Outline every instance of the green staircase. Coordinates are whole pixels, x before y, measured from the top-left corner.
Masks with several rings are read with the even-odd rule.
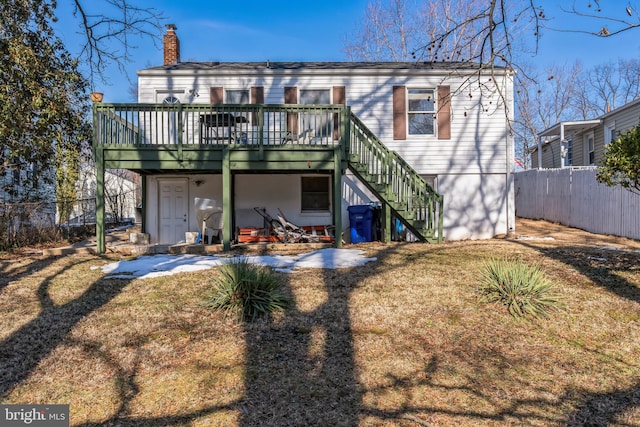
[[[399,220],[421,241],[436,242],[441,243],[443,238],[443,197],[432,189],[420,175],[395,152],[388,149],[355,115],[350,114],[349,128],[350,136],[350,142],[348,158],[348,167],[380,200],[383,204],[387,205]]]

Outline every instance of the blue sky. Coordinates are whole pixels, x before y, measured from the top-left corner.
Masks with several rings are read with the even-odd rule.
[[[344,50],[345,41],[362,19],[369,0],[326,0],[315,2],[284,0],[245,0],[241,2],[202,0],[136,0],[134,4],[144,7],[156,7],[167,18],[165,23],[175,23],[181,43],[181,59],[205,61],[335,61],[347,60]],[[640,58],[640,28],[609,39],[601,39],[583,34],[549,31],[544,32],[539,47],[538,55],[528,59],[542,67],[555,63],[572,63],[578,58],[587,66],[625,58]],[[129,77],[135,80],[135,70],[162,64],[162,47],[145,40],[133,41],[138,47],[135,52],[136,60],[126,66]],[[58,0],[59,32],[70,51],[79,45],[77,21],[71,17],[70,0]],[[550,25],[560,29],[593,29],[593,25],[561,13],[558,4],[569,6],[573,2],[544,0],[546,13],[552,20]],[[110,82],[99,87],[105,94],[105,102],[132,102],[128,81],[117,68],[109,71]],[[627,0],[603,1],[603,14],[623,13]],[[619,9],[614,12],[606,7]]]

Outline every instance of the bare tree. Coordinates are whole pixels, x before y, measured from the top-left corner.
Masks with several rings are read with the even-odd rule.
[[[137,6],[133,0],[106,0],[99,2],[84,0],[71,0],[74,7],[73,15],[79,20],[80,28],[84,41],[80,51],[79,59],[88,66],[89,74],[88,79],[92,87],[97,79],[106,80],[105,70],[109,64],[116,64],[121,71],[126,74],[125,66],[132,60],[133,52],[137,46],[131,42],[137,37],[148,37],[155,41],[160,39],[162,26],[161,22],[164,18],[161,12],[154,8],[146,8]]]
[[[516,156],[523,160],[526,169],[530,164],[528,156],[529,150],[537,144],[537,134],[541,131],[562,120],[566,120],[576,116],[575,101],[582,91],[578,83],[582,68],[580,62],[576,62],[572,65],[555,65],[539,73],[530,72],[531,79],[521,81],[516,93],[517,97],[515,123],[514,127],[516,140]],[[546,77],[538,79],[538,74]]]
[[[498,66],[503,66],[516,70],[525,71],[520,67],[519,56],[522,36],[528,36],[533,52],[537,53],[538,43],[543,32],[549,31],[577,32],[605,38],[613,36],[640,26],[640,16],[635,6],[617,2],[604,12],[599,0],[574,0],[572,8],[562,8],[563,13],[570,14],[582,19],[586,23],[598,27],[584,29],[580,28],[558,28],[553,26],[553,20],[548,17],[540,0],[492,0],[474,3],[476,6],[472,14],[457,17],[443,30],[427,41],[416,53],[418,57],[427,50],[431,55],[434,51],[441,58],[456,58],[445,42],[452,34],[460,33],[464,35],[458,46],[479,46],[474,56],[466,59],[474,61],[489,69]]]
[[[457,19],[470,19],[486,1],[480,0],[443,0],[432,2],[426,1],[417,4],[406,0],[373,0],[367,7],[363,19],[350,38],[352,41],[346,45],[345,52],[351,61],[392,61],[396,62],[415,61],[463,60],[474,57],[481,47],[477,44],[467,43],[468,35],[481,29],[472,26],[460,27],[456,25]],[[433,46],[424,47],[425,40],[435,40],[439,39],[437,49]],[[440,37],[442,33],[447,33],[447,37]]]
[[[576,109],[581,112],[582,118],[586,119],[604,114],[633,100],[640,96],[640,62],[636,59],[627,60],[621,58],[615,63],[608,63],[597,65],[581,75],[579,84],[585,89],[578,93],[575,100]]]

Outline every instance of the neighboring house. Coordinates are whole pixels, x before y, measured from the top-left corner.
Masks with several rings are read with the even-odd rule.
[[[139,222],[137,208],[140,203],[140,176],[132,171],[117,169],[105,170],[104,186],[105,192],[105,210],[107,222]],[[83,164],[80,169],[79,178],[76,185],[78,198],[70,215],[69,224],[76,225],[94,224],[96,220],[96,176],[93,164]]]
[[[593,120],[574,121],[560,122],[538,134],[539,144],[531,149],[531,160],[532,168],[561,168],[573,166],[597,166],[601,164],[606,146],[620,134],[640,124],[640,99],[636,99]]]
[[[349,206],[381,202],[385,241],[389,239],[393,217],[420,240],[431,241],[490,238],[515,231],[513,183],[512,179],[514,151],[509,122],[513,111],[513,82],[510,70],[479,71],[478,66],[470,63],[426,63],[246,62],[180,62],[178,41],[174,26],[168,26],[164,44],[165,65],[138,71],[138,104],[94,104],[94,147],[98,177],[98,246],[103,252],[104,172],[107,168],[128,169],[142,174],[143,201],[142,226],[153,243],[178,243],[185,240],[185,232],[199,230],[194,205],[195,198],[210,198],[223,208],[224,248],[228,249],[238,227],[263,226],[263,218],[252,209],[259,206],[276,215],[279,208],[290,221],[300,226],[330,224],[343,231],[349,230]]]
[[[54,173],[52,169],[38,170],[32,165],[26,168],[12,164],[6,153],[0,151],[0,203],[32,202],[36,201],[49,200],[55,197]]]
[[[4,227],[17,233],[20,229],[27,230],[33,227],[40,228],[53,227],[56,222],[56,211],[54,178],[52,169],[37,170],[32,164],[27,167],[20,167],[12,162],[8,155],[8,149],[2,148],[0,152],[0,227]]]

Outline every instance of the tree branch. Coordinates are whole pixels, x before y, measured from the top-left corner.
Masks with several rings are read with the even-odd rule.
[[[89,69],[89,80],[92,87],[98,81],[107,82],[106,69],[109,64],[115,64],[126,75],[125,65],[132,61],[132,51],[138,47],[129,42],[133,37],[151,38],[156,44],[160,39],[162,27],[160,23],[164,18],[162,14],[154,8],[142,8],[131,5],[131,0],[105,0],[106,3],[112,7],[113,11],[110,15],[102,13],[91,13],[89,8],[96,5],[94,3],[81,0],[73,0],[74,8],[74,16],[79,16],[84,40],[79,56],[82,62],[86,64]]]

